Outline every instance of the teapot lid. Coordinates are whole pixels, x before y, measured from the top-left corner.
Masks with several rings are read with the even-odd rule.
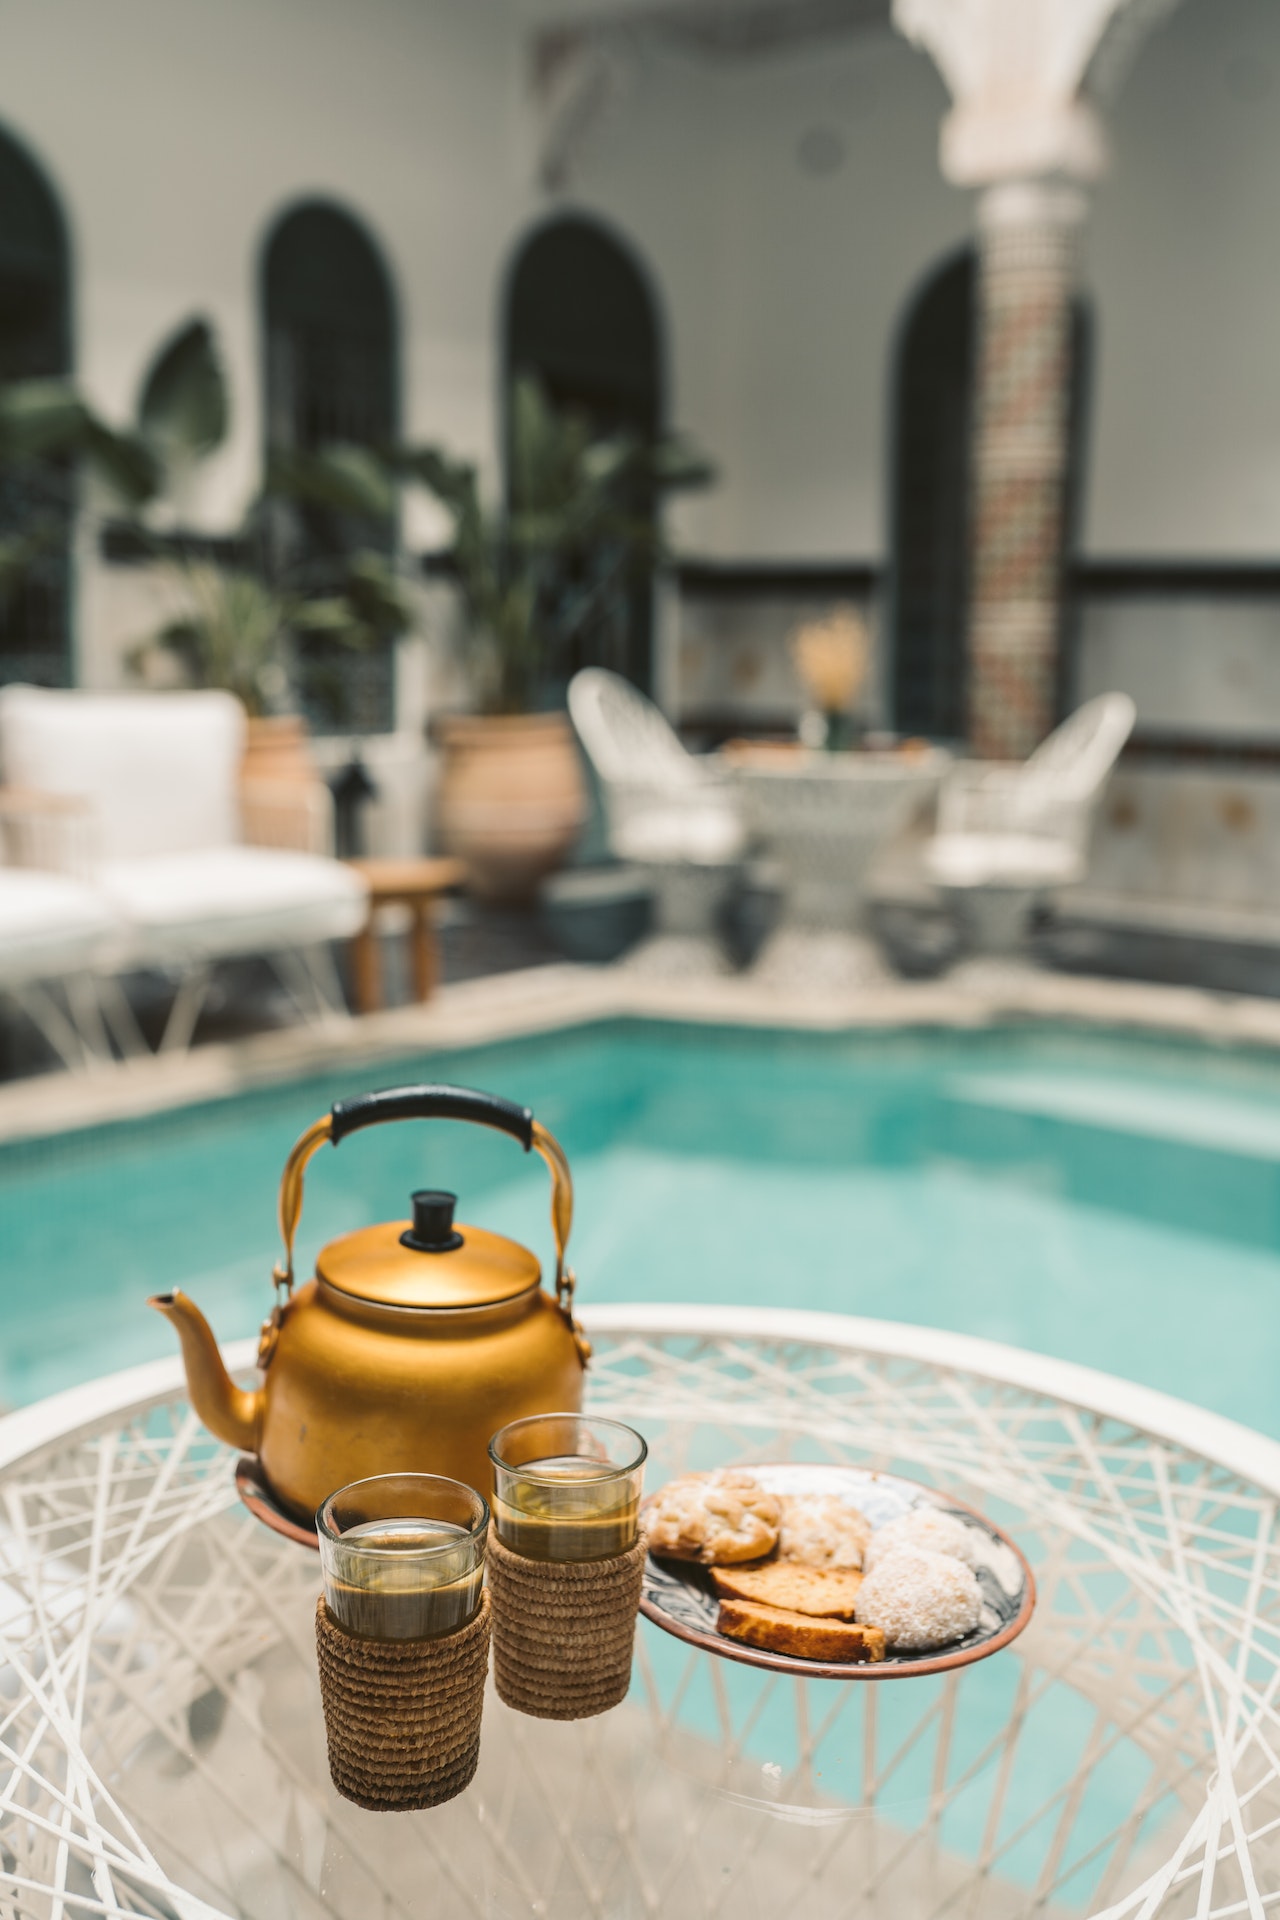
[[[317,1278],[346,1295],[372,1303],[410,1308],[456,1309],[500,1304],[538,1286],[542,1273],[536,1256],[522,1245],[496,1233],[469,1225],[453,1226],[454,1193],[424,1189],[413,1194],[413,1222],[387,1222],[350,1232],[325,1246],[316,1259]]]

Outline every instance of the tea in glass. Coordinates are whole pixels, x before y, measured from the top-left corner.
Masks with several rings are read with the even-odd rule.
[[[400,1474],[374,1477],[339,1490],[324,1502],[316,1516],[327,1607],[333,1619],[350,1633],[377,1640],[427,1639],[455,1632],[472,1620],[480,1605],[489,1510],[482,1498],[460,1482],[430,1475]]]
[[[489,1445],[494,1471],[493,1519],[502,1545],[525,1557],[542,1561],[586,1561],[615,1557],[628,1551],[638,1539],[640,1499],[646,1444],[638,1434],[619,1423],[568,1414],[537,1415],[502,1428]]]

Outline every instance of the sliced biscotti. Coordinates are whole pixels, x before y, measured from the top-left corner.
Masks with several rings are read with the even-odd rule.
[[[813,1568],[787,1562],[773,1561],[752,1567],[718,1567],[711,1569],[711,1579],[719,1597],[760,1603],[806,1615],[852,1620],[863,1575],[853,1570]]]
[[[885,1636],[880,1630],[743,1600],[727,1599],[721,1601],[717,1625],[720,1633],[761,1649],[817,1660],[851,1663],[881,1661],[885,1654]]]

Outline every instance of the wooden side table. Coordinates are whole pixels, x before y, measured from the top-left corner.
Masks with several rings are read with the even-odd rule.
[[[363,858],[349,862],[362,875],[370,889],[369,916],[363,931],[351,942],[356,1008],[362,1014],[376,1011],[384,1005],[381,958],[374,926],[379,907],[394,904],[406,906],[412,915],[411,948],[414,995],[418,1001],[427,1001],[434,990],[438,975],[438,949],[434,921],[434,904],[439,896],[459,886],[465,877],[464,863],[450,858]]]

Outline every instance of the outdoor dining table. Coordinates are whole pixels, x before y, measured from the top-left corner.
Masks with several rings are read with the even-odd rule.
[[[863,927],[867,880],[875,858],[920,806],[935,794],[951,761],[946,751],[925,746],[877,751],[826,752],[764,743],[731,743],[721,754],[743,799],[750,830],[779,868],[782,893],[781,915],[760,965],[766,976],[803,974],[808,956],[826,954],[825,965],[855,976],[878,973],[880,966]]]
[[[318,1557],[261,1526],[236,1499],[233,1456],[204,1431],[186,1401],[176,1360],[91,1383],[0,1422],[0,1912],[30,1920],[76,1916],[380,1916],[722,1917],[955,1916],[1264,1916],[1280,1909],[1280,1445],[1212,1415],[1125,1382],[974,1339],[876,1321],[775,1310],[613,1306],[591,1313],[590,1406],[638,1426],[650,1439],[653,1483],[688,1465],[791,1459],[856,1462],[930,1482],[981,1509],[1007,1530],[1035,1565],[1038,1610],[1014,1645],[959,1672],[901,1679],[801,1680],[728,1663],[641,1623],[631,1697],[608,1715],[569,1725],[526,1719],[488,1698],[476,1781],[447,1807],[411,1814],[363,1813],[329,1784],[312,1638]],[[247,1371],[249,1342],[228,1356]]]

